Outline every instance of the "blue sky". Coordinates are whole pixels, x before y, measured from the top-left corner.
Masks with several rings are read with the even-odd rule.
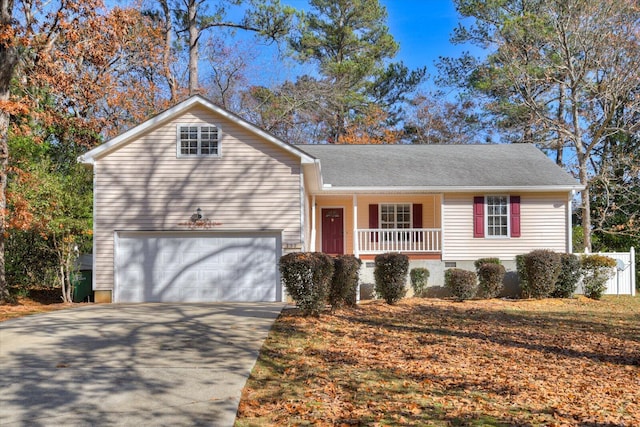
[[[427,66],[429,73],[433,76],[436,72],[434,62],[441,56],[456,56],[464,50],[461,46],[452,45],[449,40],[453,30],[459,23],[458,15],[451,0],[381,0],[388,12],[388,25],[391,33],[400,45],[400,51],[395,59],[403,61],[410,69]]]
[[[388,17],[387,22],[390,32],[399,44],[400,49],[394,61],[403,61],[411,70],[426,66],[429,74],[434,77],[437,72],[435,63],[440,56],[457,56],[465,50],[474,50],[467,47],[452,45],[449,40],[454,28],[460,23],[452,0],[379,0],[387,9]],[[308,0],[281,0],[283,4],[289,5],[297,9],[308,10]]]

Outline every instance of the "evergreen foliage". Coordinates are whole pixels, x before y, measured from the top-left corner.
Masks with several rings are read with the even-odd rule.
[[[406,285],[409,263],[407,255],[396,253],[386,253],[375,256],[375,268],[374,272],[375,282],[375,292],[389,304],[394,304],[406,295]]]

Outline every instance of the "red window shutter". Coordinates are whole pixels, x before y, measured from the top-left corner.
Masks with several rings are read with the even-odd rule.
[[[378,204],[369,204],[369,229],[379,229],[379,217]],[[371,241],[378,241],[378,232],[371,232]]]
[[[413,222],[412,227],[416,229],[422,228],[423,227],[422,216],[422,204],[413,204],[412,207],[412,213],[413,217],[412,222]]]
[[[422,204],[412,204],[412,227],[415,229],[421,229],[423,226],[422,212],[423,212],[422,208]],[[412,234],[414,241],[422,242],[422,233],[416,232]]]
[[[478,196],[474,197],[473,216],[474,234],[474,238],[484,238],[484,196]]]
[[[520,207],[520,196],[510,196],[510,219],[511,233],[511,237],[521,237]]]

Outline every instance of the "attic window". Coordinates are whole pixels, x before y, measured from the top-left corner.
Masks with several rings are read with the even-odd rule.
[[[210,125],[178,125],[177,134],[177,147],[178,157],[196,157],[207,156],[220,157],[219,136],[219,130],[216,126]]]

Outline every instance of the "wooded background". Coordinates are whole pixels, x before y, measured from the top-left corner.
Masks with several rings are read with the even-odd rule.
[[[297,10],[278,0],[147,0],[115,5],[97,0],[0,0],[0,302],[9,299],[9,289],[19,290],[35,285],[65,285],[64,298],[69,298],[69,279],[77,253],[91,252],[92,171],[76,163],[77,156],[196,92],[290,143],[399,144],[533,143],[537,145],[587,187],[576,201],[574,249],[625,250],[640,243],[640,119],[640,8],[634,0],[452,0],[462,21],[451,36],[452,42],[478,46],[486,55],[449,57],[445,51],[430,75],[425,67],[413,70],[394,59],[400,47],[387,27],[387,12],[379,0],[309,0],[306,10]],[[249,77],[248,68],[262,67],[265,75],[286,59],[304,65],[295,77],[275,84]],[[270,45],[278,54],[273,64],[258,63],[261,50]],[[423,83],[429,78],[437,83],[436,89]]]

